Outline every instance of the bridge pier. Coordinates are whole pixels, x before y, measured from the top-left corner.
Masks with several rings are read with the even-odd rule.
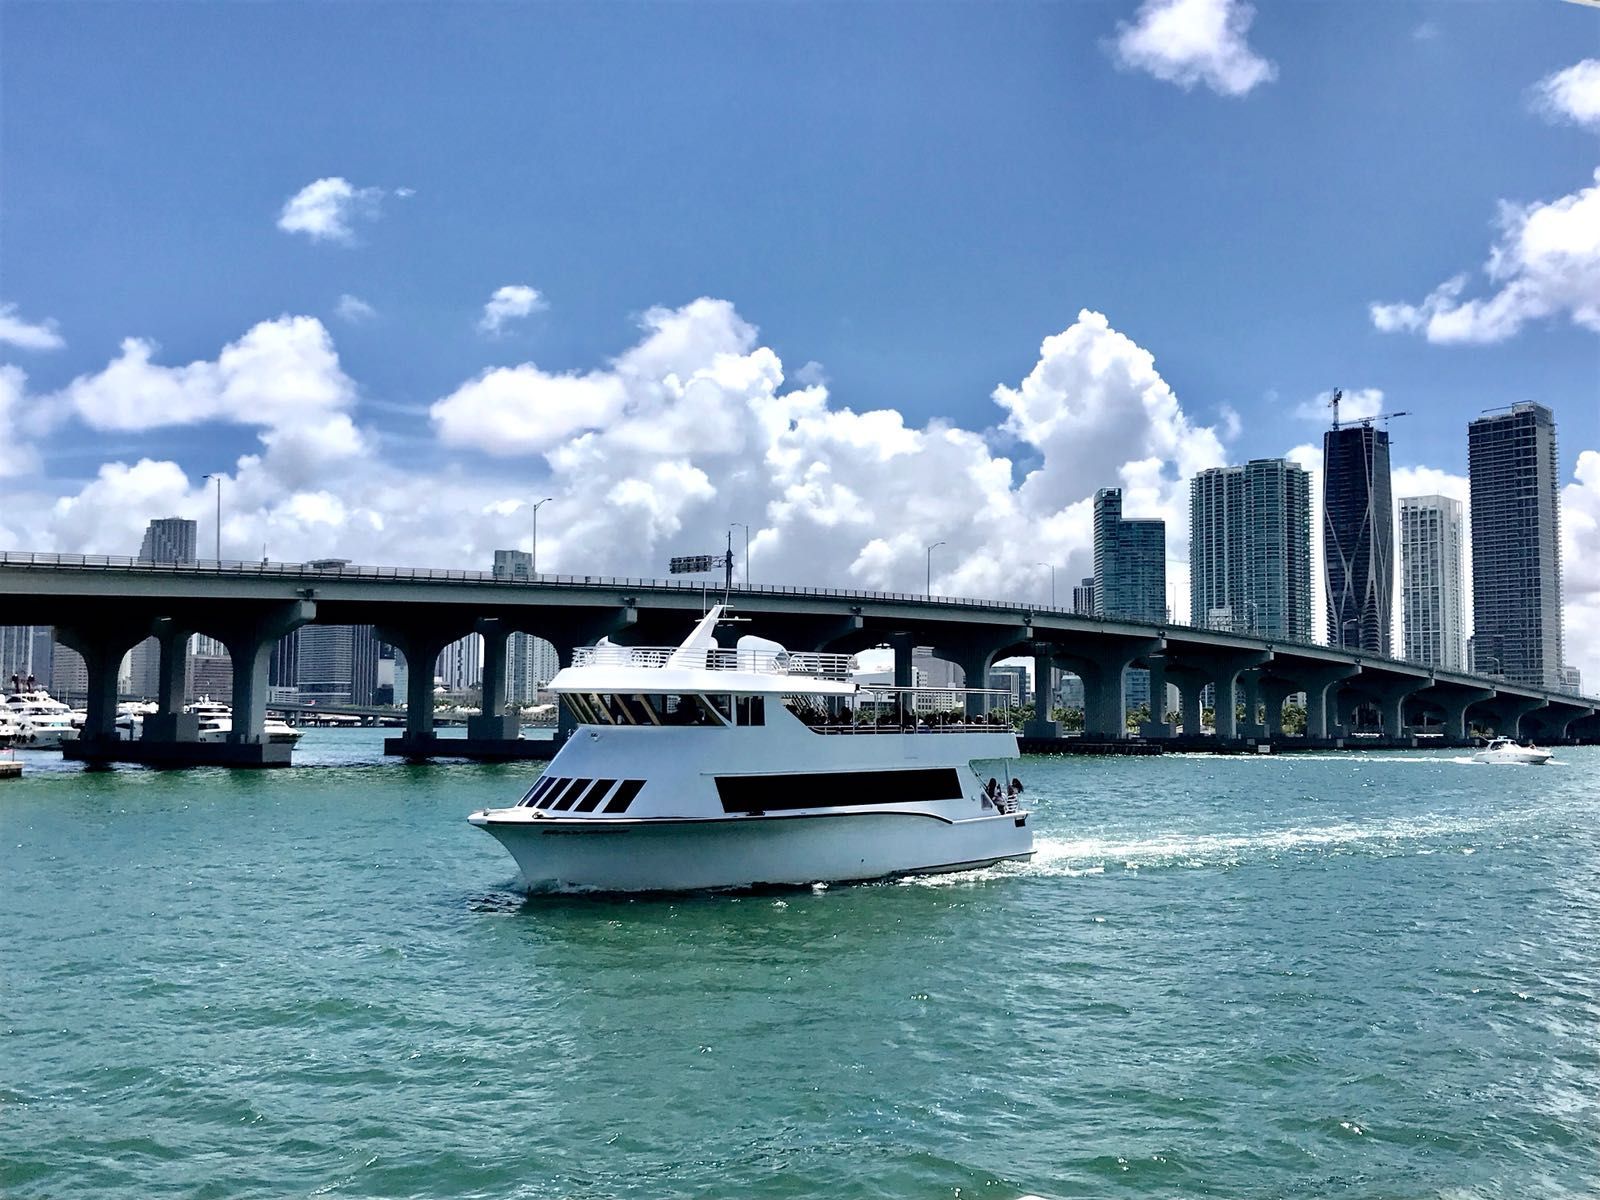
[[[1055,668],[1054,659],[1047,654],[1039,653],[1034,655],[1033,684],[1034,717],[1025,724],[1024,735],[1029,738],[1054,739],[1061,737],[1060,723],[1053,719],[1051,702],[1054,694],[1054,680]]]
[[[1522,737],[1521,724],[1524,717],[1538,709],[1545,707],[1549,702],[1542,697],[1521,697],[1498,693],[1492,701],[1484,702],[1486,713],[1494,723],[1492,727],[1497,735],[1515,738]]]
[[[1385,737],[1394,740],[1402,740],[1408,736],[1404,718],[1405,701],[1410,697],[1430,686],[1433,680],[1423,678],[1394,681],[1384,685],[1368,684],[1362,689],[1378,707],[1381,727]]]
[[[1249,738],[1261,738],[1266,736],[1267,725],[1261,718],[1261,703],[1262,693],[1260,675],[1258,670],[1250,670],[1239,676],[1239,691],[1244,710],[1244,719],[1237,727],[1238,736]]]
[[[168,617],[156,622],[154,634],[158,644],[158,676],[157,711],[143,717],[141,741],[172,743],[199,741],[199,718],[184,712],[187,654],[190,632]]]
[[[56,625],[57,639],[83,657],[87,676],[86,719],[78,738],[79,746],[118,741],[116,722],[118,696],[118,677],[122,661],[131,649],[149,636],[152,623],[150,618],[97,622],[92,626]],[[67,756],[89,761],[88,755],[68,754]]]
[[[1305,736],[1309,739],[1327,740],[1330,736],[1329,705],[1337,699],[1329,694],[1346,680],[1358,676],[1362,670],[1359,664],[1346,664],[1332,663],[1319,668],[1310,667],[1286,671],[1306,694],[1307,723]]]
[[[1140,642],[1101,643],[1091,648],[1067,650],[1057,647],[1057,655],[1082,681],[1084,689],[1084,740],[1120,741],[1128,738],[1125,685],[1126,671],[1136,662],[1146,659],[1164,647],[1161,638]]]
[[[469,741],[516,741],[520,734],[520,719],[506,712],[506,648],[511,631],[494,618],[478,622],[477,629],[483,640],[480,715],[467,718],[467,736]]]

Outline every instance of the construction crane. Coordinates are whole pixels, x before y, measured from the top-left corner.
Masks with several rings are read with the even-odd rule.
[[[1369,428],[1374,421],[1385,422],[1394,418],[1411,415],[1407,410],[1358,418],[1358,423]],[[1336,388],[1332,392],[1330,403],[1333,413],[1332,427],[1335,431],[1341,428],[1339,412],[1342,396],[1342,389]]]

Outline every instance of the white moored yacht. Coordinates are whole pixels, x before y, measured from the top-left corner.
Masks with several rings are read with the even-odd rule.
[[[682,890],[878,879],[897,875],[957,871],[1033,855],[1032,835],[1017,796],[991,791],[981,776],[1008,776],[1002,765],[1019,754],[1009,719],[918,719],[918,692],[962,704],[969,693],[948,689],[863,688],[849,680],[849,656],[719,647],[713,634],[723,608],[713,608],[679,648],[634,648],[604,644],[576,651],[573,666],[558,673],[550,685],[580,724],[543,774],[516,806],[477,812],[468,819],[500,840],[517,861],[524,885],[534,889],[567,887],[611,891]]]
[[[1495,737],[1486,748],[1477,751],[1472,757],[1475,762],[1504,765],[1543,765],[1553,758],[1553,752],[1534,746],[1521,746],[1513,739],[1506,737]]]
[[[4,711],[14,729],[13,744],[19,748],[32,749],[59,749],[64,741],[75,740],[80,734],[73,720],[72,710],[65,704],[53,698],[43,688],[31,687],[25,690],[19,688],[6,695]]]

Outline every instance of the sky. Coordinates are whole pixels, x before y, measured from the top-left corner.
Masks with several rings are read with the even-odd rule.
[[[718,550],[731,523],[750,526],[752,580],[922,591],[931,543],[934,591],[1042,603],[1091,571],[1090,502],[1097,487],[1123,486],[1128,515],[1167,518],[1172,608],[1187,613],[1188,476],[1208,466],[1287,454],[1316,467],[1331,389],[1344,388],[1351,412],[1393,411],[1394,495],[1466,494],[1466,423],[1485,409],[1536,399],[1556,412],[1561,450],[1568,659],[1600,684],[1600,8],[1559,0],[1410,4],[1131,0],[1043,4],[105,4],[0,2],[0,547],[132,555],[150,517],[189,515],[213,544],[216,473],[223,477],[223,557],[488,568],[495,547],[530,547],[537,500],[541,571],[662,575],[670,555]]]

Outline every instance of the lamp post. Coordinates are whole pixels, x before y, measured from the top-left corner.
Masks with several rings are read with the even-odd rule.
[[[1360,618],[1348,618],[1342,621],[1340,628],[1340,649],[1348,649],[1348,644],[1346,632],[1351,625],[1356,625],[1359,630],[1360,622]],[[1357,649],[1361,648],[1358,643]]]
[[[1046,566],[1050,572],[1050,604],[1051,608],[1056,608],[1055,568],[1053,564],[1040,562],[1035,565]]]
[[[219,567],[221,562],[222,503],[222,485],[223,475],[219,473],[210,473],[205,478],[216,481],[216,519],[215,542],[215,557]]]
[[[750,583],[750,567],[749,550],[750,526],[746,523],[736,522],[730,524],[729,529],[740,528],[744,531],[744,583],[747,587]]]
[[[538,527],[538,513],[543,504],[550,502],[554,497],[546,497],[533,504],[532,511],[532,538],[530,560],[530,578],[537,577],[537,549]]]
[[[942,540],[926,546],[926,572],[925,595],[931,599],[931,560],[932,550],[947,543]]]

